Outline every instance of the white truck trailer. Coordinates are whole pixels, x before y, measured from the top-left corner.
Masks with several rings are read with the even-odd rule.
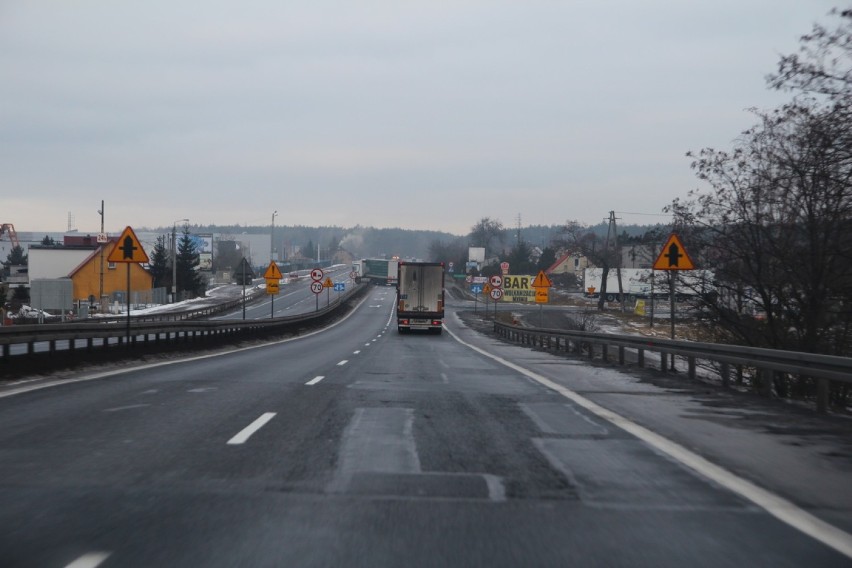
[[[414,330],[425,330],[440,334],[443,328],[444,310],[444,263],[410,262],[400,261],[398,267],[397,300],[397,317],[398,331],[402,333]]]

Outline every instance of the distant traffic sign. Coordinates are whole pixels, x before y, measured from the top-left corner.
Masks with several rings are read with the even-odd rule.
[[[122,233],[108,257],[107,260],[112,263],[149,263],[149,258],[132,228],[128,225]]]
[[[496,301],[500,300],[503,296],[503,290],[499,288],[493,288],[490,293],[490,297],[494,300]]]
[[[695,266],[677,235],[672,233],[663,248],[657,259],[653,265],[653,269],[658,270],[694,270]]]
[[[322,282],[318,281],[315,281],[311,283],[310,288],[313,293],[318,294],[322,292],[324,288]]]
[[[498,275],[495,275],[490,277],[489,282],[493,289],[494,288],[501,288],[502,286],[503,280],[502,276]]]
[[[312,280],[317,281],[321,281],[324,275],[324,273],[321,269],[317,268],[315,268],[310,273]]]
[[[500,265],[501,271],[504,275],[508,274],[509,273],[510,265],[508,262],[502,262]]]
[[[266,291],[267,295],[275,295],[279,294],[280,288],[280,284],[279,279],[275,278],[266,278]]]
[[[336,282],[338,283],[334,283],[333,290],[337,292],[340,292],[345,291],[345,283],[341,282]]]
[[[552,286],[550,281],[543,271],[539,271],[531,286],[538,289],[541,288],[548,288]]]
[[[352,280],[353,278],[353,280],[357,278],[358,274],[356,271],[351,271],[349,275]]]
[[[280,280],[283,276],[278,266],[274,261],[270,261],[270,263],[267,269],[264,274],[264,279],[273,279]]]
[[[471,284],[470,287],[471,292],[475,294],[479,294],[482,293],[483,289],[483,285],[481,284]]]
[[[323,283],[323,287],[326,288],[330,288],[334,286],[334,283],[328,276]]]

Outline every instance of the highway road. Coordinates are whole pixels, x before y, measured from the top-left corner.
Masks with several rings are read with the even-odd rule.
[[[280,293],[274,296],[268,295],[261,300],[253,302],[246,306],[246,319],[261,319],[308,313],[316,310],[317,306],[323,307],[339,293],[328,289],[317,295],[310,290],[311,276],[301,275],[298,279],[285,278],[280,286]],[[323,279],[329,278],[332,282],[344,284],[347,289],[353,285],[353,281],[349,277],[351,266],[339,265],[325,271]],[[242,319],[242,308],[228,312],[222,313],[211,319]],[[241,290],[241,286],[234,286],[235,289]]]
[[[444,335],[397,334],[393,320],[393,289],[376,287],[346,319],[323,331],[267,345],[139,367],[124,366],[64,381],[34,380],[0,388],[0,566],[698,566],[849,566],[852,561],[852,498],[849,487],[848,431],[809,413],[794,422],[801,435],[821,427],[818,444],[792,444],[796,433],[774,434],[762,426],[775,409],[741,405],[712,393],[651,381],[498,342],[476,331],[476,321],[451,302]]]

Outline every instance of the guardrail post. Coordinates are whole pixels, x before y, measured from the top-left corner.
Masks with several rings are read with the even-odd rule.
[[[667,370],[667,363],[668,353],[661,351],[660,354],[661,366],[661,370],[664,374]]]
[[[595,347],[594,343],[590,342],[588,344],[589,348],[589,352],[588,355],[590,360],[594,360],[595,351],[594,347]]]
[[[602,346],[602,352],[601,354],[603,363],[604,362],[608,362],[609,358],[608,356],[609,354],[609,346],[607,343],[603,343]]]
[[[830,384],[829,379],[817,379],[817,411],[821,413],[828,413],[829,400]]]
[[[56,350],[56,340],[50,340],[49,343],[49,351],[51,354],[55,354]]]
[[[4,344],[3,347],[3,358],[7,360],[10,356],[10,345],[8,344]]]
[[[771,379],[772,375],[772,371],[765,369],[757,369],[758,388],[759,392],[763,396],[770,397],[772,393],[772,383]]]
[[[720,369],[720,373],[723,387],[728,387],[730,384],[730,365],[726,362],[722,362]]]
[[[625,350],[624,346],[620,346],[618,347],[619,359],[619,365],[624,367],[625,363]]]
[[[637,363],[640,368],[643,368],[645,363],[645,350],[643,349],[638,349],[637,354],[638,359]]]
[[[33,355],[34,353],[34,341],[29,341],[28,344],[27,351],[28,355]]]
[[[694,356],[688,356],[688,376],[691,380],[696,378],[696,361]]]

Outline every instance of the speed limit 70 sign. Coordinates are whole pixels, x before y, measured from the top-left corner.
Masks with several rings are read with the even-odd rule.
[[[503,290],[499,288],[493,288],[490,292],[490,298],[496,301],[500,300],[503,296]]]
[[[310,288],[313,293],[318,294],[322,292],[324,288],[323,283],[324,282],[319,281],[315,281],[311,283]]]

